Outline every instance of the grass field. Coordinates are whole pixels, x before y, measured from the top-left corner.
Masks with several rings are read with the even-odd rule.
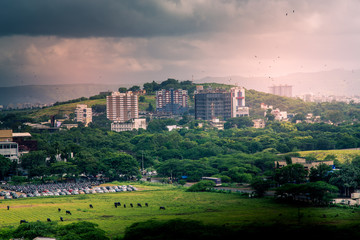
[[[333,155],[342,163],[346,162],[347,160],[352,161],[350,160],[354,158],[352,157],[359,156],[360,154],[360,149],[342,149],[340,150],[321,150],[305,151],[301,151],[299,152],[301,156],[301,157],[305,157],[308,155],[314,156],[315,157],[319,160],[323,160],[327,155]]]
[[[332,224],[337,225],[360,222],[360,211],[342,208],[333,208],[297,207],[289,205],[276,203],[272,198],[252,199],[236,194],[204,192],[197,193],[187,192],[182,188],[166,185],[131,184],[137,187],[140,191],[130,192],[96,194],[18,199],[12,200],[0,200],[0,227],[18,226],[21,219],[29,221],[44,221],[48,218],[61,224],[66,224],[78,221],[88,221],[98,224],[100,228],[106,231],[109,237],[123,235],[126,227],[136,222],[152,219],[161,220],[167,220],[176,218],[198,220],[205,223],[237,227],[252,223],[265,224],[275,223],[292,224],[310,223],[315,224]],[[115,208],[114,202],[120,202],[122,206]],[[64,210],[70,210],[73,215],[66,215]],[[136,203],[141,203],[143,207],[136,207]],[[60,216],[64,217],[64,222],[59,221]],[[159,206],[164,206],[166,210],[160,210]],[[133,208],[129,207],[130,202],[134,204]],[[149,207],[144,206],[145,202],[149,203]],[[89,208],[89,204],[93,204],[94,208]],[[303,217],[299,219],[299,211]],[[327,218],[323,218],[323,214],[327,214]],[[6,210],[9,204],[11,210]],[[122,204],[128,205],[125,209]],[[63,209],[58,213],[58,208]],[[340,217],[335,217],[338,213]]]

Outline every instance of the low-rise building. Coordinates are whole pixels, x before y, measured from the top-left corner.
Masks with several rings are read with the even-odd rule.
[[[256,119],[252,120],[254,124],[253,127],[256,128],[265,128],[265,120],[263,119]]]
[[[18,145],[16,142],[6,141],[7,142],[2,141],[1,143],[0,141],[0,155],[2,155],[5,157],[11,159],[9,160],[14,160],[18,161],[19,159],[19,150]]]
[[[127,122],[112,122],[111,125],[111,131],[120,132],[124,131],[128,131],[137,130],[141,128],[146,130],[147,126],[146,119],[142,118],[140,119],[133,119]]]
[[[319,161],[307,162],[305,158],[293,157],[291,157],[291,164],[299,164],[303,165],[305,170],[309,170],[313,167],[315,168],[321,164],[326,164],[326,165],[334,167],[334,162],[332,161]],[[275,164],[275,168],[281,168],[287,166],[288,164],[286,160],[282,160],[280,161],[276,161]]]

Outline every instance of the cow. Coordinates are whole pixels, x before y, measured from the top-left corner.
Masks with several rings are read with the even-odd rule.
[[[88,206],[91,208],[93,208],[93,205],[91,204]]]
[[[72,215],[71,214],[71,212],[67,210],[66,209],[66,214]]]
[[[63,221],[63,217],[60,217],[60,221]]]
[[[20,220],[20,224],[25,223],[29,223],[25,220]]]
[[[125,207],[123,208],[126,208],[126,204],[122,205]]]
[[[116,201],[114,204],[115,208],[117,208],[118,204]]]
[[[145,206],[148,207],[148,203],[145,203]]]
[[[118,204],[116,205],[121,206],[121,203],[119,202],[116,203]]]
[[[62,211],[61,210],[61,208],[58,208],[58,212]]]
[[[134,204],[130,203],[130,206],[133,207],[133,205]]]
[[[139,203],[137,203],[138,208],[139,207],[141,207],[143,206]]]
[[[7,210],[11,209],[10,208],[10,206],[7,206]]]
[[[160,206],[159,210],[165,210],[165,207],[161,206]]]
[[[49,218],[47,218],[47,222],[51,222],[51,219]]]

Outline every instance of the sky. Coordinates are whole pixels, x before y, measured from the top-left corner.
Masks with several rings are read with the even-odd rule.
[[[181,80],[195,80],[210,76],[214,77],[241,76],[247,77],[268,76],[279,76],[299,72],[314,72],[335,69],[359,69],[360,46],[360,0],[354,0],[145,0],[0,0],[0,87],[38,84],[42,85],[55,84],[90,83],[136,85],[153,81],[160,82],[170,78]]]

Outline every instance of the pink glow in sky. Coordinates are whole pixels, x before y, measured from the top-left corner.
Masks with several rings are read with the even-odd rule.
[[[211,0],[154,0],[144,1],[128,0],[124,1],[68,0],[23,0],[0,2],[0,86],[39,84],[82,83],[137,84],[152,81],[162,81],[172,77],[181,80],[199,79],[208,76],[276,77],[296,72],[312,72],[336,69],[359,69],[360,43],[360,0],[305,0],[301,1],[289,0],[231,0],[227,1]]]

